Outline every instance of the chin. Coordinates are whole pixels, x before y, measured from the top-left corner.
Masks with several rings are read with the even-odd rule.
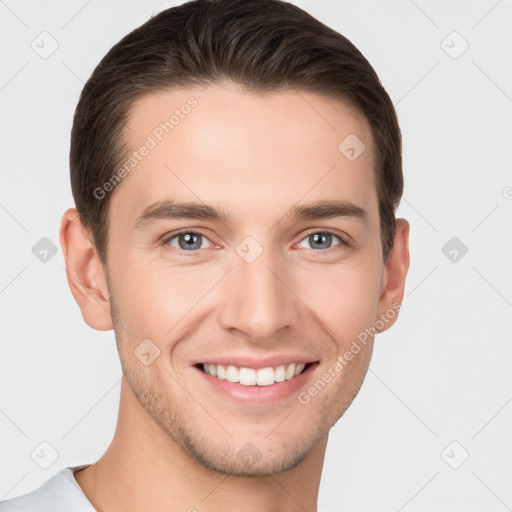
[[[214,447],[195,443],[188,437],[183,440],[188,453],[202,466],[206,469],[221,474],[239,477],[260,477],[273,475],[291,470],[297,466],[308,456],[314,445],[307,447],[300,444],[295,444],[290,447],[283,446],[279,448],[274,446],[268,446],[261,451],[253,442],[247,442],[239,450],[222,448],[215,449]]]

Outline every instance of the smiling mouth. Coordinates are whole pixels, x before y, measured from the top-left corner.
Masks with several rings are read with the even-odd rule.
[[[232,383],[238,383],[245,386],[268,386],[273,384],[291,380],[303,373],[311,366],[317,363],[293,363],[257,369],[227,365],[200,363],[195,366],[205,373],[217,378],[221,380],[225,380]]]

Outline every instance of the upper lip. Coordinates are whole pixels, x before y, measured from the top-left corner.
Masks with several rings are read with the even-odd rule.
[[[258,358],[246,356],[221,356],[202,359],[192,362],[192,365],[203,364],[210,364],[227,366],[232,365],[241,368],[247,368],[258,369],[270,367],[276,367],[282,365],[287,365],[293,363],[301,363],[306,364],[316,362],[317,360],[301,355],[296,355],[282,354],[262,358]]]

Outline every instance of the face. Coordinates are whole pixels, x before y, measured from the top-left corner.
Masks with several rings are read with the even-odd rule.
[[[289,91],[261,94],[244,92],[232,83],[215,83],[205,89],[190,87],[141,97],[134,105],[129,120],[127,141],[138,154],[132,168],[111,194],[108,263],[107,267],[116,338],[123,371],[134,396],[171,439],[205,467],[236,476],[273,474],[294,467],[322,440],[354,399],[363,381],[371,357],[373,336],[369,335],[350,359],[344,356],[385,311],[381,298],[384,274],[371,132],[366,120],[341,103],[312,93]]]

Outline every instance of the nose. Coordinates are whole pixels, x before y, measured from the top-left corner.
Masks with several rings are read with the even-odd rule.
[[[271,255],[269,250],[265,250],[255,261],[248,263],[242,259],[235,260],[235,266],[223,282],[222,295],[224,299],[221,305],[220,321],[223,328],[231,331],[245,334],[253,341],[262,341],[269,340],[281,331],[297,326],[300,312],[304,307],[300,299],[294,294],[291,273]]]

